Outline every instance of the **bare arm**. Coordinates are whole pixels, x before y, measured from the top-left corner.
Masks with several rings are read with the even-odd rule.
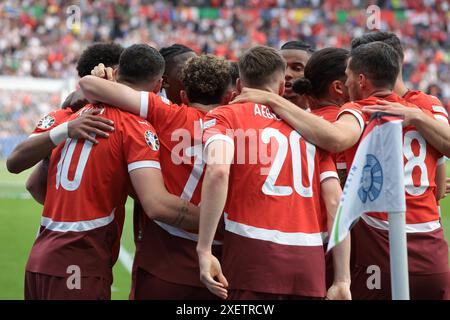
[[[331,123],[312,114],[303,110],[291,102],[276,94],[261,90],[244,88],[241,94],[231,103],[245,102],[249,101],[263,104],[270,105],[274,112],[301,134],[306,140],[325,150],[335,153],[344,151],[357,143],[361,135],[361,129],[357,119],[352,115],[343,114],[338,121]]]
[[[85,97],[91,101],[106,103],[115,106],[119,106],[123,110],[138,115],[140,114],[141,100],[141,93],[129,87],[119,83],[107,80],[91,75],[90,76],[86,76],[79,80],[79,84]]]
[[[336,299],[343,300],[351,299],[350,286],[350,234],[338,245],[332,250],[334,274],[334,279],[332,287],[328,290],[327,297],[330,299]],[[338,208],[341,194],[342,191],[338,179],[330,178],[321,183],[321,196],[326,206],[327,212],[328,233],[331,234],[331,231],[336,213]]]
[[[437,166],[436,173],[435,181],[437,188],[436,193],[436,197],[437,201],[438,201],[444,198],[446,194],[446,165],[444,161],[444,163]]]
[[[46,196],[46,190],[48,171],[49,161],[48,157],[39,163],[33,170],[32,174],[28,178],[26,183],[26,187],[27,191],[31,194],[35,201],[36,201],[42,205],[44,205],[45,200]]]
[[[82,138],[97,144],[99,142],[89,134],[94,133],[99,137],[107,138],[109,136],[107,131],[113,131],[112,121],[103,117],[92,115],[99,112],[95,109],[91,113],[83,115],[71,121],[59,125],[51,130],[29,138],[18,145],[7,159],[7,168],[9,172],[17,174],[33,166],[43,159],[49,156],[58,143],[63,141],[67,138]]]
[[[168,192],[164,184],[163,178],[160,170],[152,168],[140,168],[130,172],[130,177],[135,191],[148,217],[174,226],[193,230],[197,230],[199,221],[199,208],[193,205],[187,201],[173,195]]]
[[[381,101],[377,101],[378,106],[364,107],[363,111],[370,113],[381,111],[404,117],[404,125],[411,125],[415,127],[425,139],[430,144],[437,150],[446,156],[450,158],[450,126],[444,122],[433,118],[429,116],[420,109],[406,107],[398,103],[392,103],[380,100]]]
[[[213,256],[211,248],[219,221],[223,211],[227,197],[230,166],[234,153],[233,146],[227,142],[218,140],[210,143],[205,150],[207,154],[207,159],[208,163],[204,177],[201,196],[202,202],[200,216],[200,221],[199,238],[197,246],[197,251],[199,259],[200,273],[200,279],[211,292],[223,299],[226,299],[228,282],[222,272],[220,264],[216,257]]]

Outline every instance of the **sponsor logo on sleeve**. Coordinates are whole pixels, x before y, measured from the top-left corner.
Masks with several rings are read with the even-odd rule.
[[[55,119],[52,115],[48,115],[44,117],[43,117],[38,123],[37,127],[40,129],[47,129],[53,126],[54,125],[56,120]]]
[[[151,148],[152,150],[157,151],[158,151],[160,147],[160,143],[158,138],[156,134],[149,130],[146,130],[144,136],[146,142]]]

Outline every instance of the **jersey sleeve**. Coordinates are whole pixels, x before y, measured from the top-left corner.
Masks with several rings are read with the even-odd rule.
[[[346,161],[345,157],[345,153],[341,152],[335,154],[336,164],[336,169],[341,170],[343,170],[347,169]]]
[[[123,117],[122,140],[124,157],[128,166],[128,172],[141,168],[153,168],[160,169],[159,156],[160,143],[155,130],[148,122],[132,115],[127,115]]]
[[[57,126],[62,123],[66,122],[73,113],[70,109],[61,109],[63,110],[59,110],[53,111],[41,118],[34,129],[30,136],[31,137],[38,135],[45,132],[49,131]]]
[[[335,163],[334,163],[332,155],[330,153],[320,149],[318,149],[319,155],[319,162],[320,182],[322,182],[329,178],[334,178],[339,179],[337,172]]]
[[[168,123],[172,120],[170,118],[172,114],[177,111],[180,107],[164,97],[157,95],[152,92],[141,91],[140,106],[140,117],[147,120],[154,125],[158,127],[160,124],[163,125]]]
[[[207,113],[204,119],[202,127],[203,129],[203,138],[204,150],[212,142],[218,140],[226,141],[234,146],[234,138],[232,134],[232,118],[230,112],[225,108],[217,108]]]
[[[357,120],[360,126],[361,133],[362,133],[365,127],[366,122],[368,121],[368,117],[363,113],[361,109],[363,108],[359,104],[352,102],[343,105],[336,118],[336,120],[338,120],[340,116],[344,115],[345,114],[350,114],[354,116]]]
[[[436,99],[436,103],[435,103],[431,106],[431,110],[430,110],[436,120],[442,121],[447,124],[449,124],[448,113],[444,106],[442,105],[438,99]]]

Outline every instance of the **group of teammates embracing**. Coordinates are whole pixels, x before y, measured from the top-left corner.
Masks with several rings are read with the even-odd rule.
[[[301,41],[290,41],[279,50],[261,46],[251,48],[242,54],[237,64],[209,55],[198,56],[187,47],[176,44],[158,51],[148,45],[137,44],[124,49],[114,44],[96,44],[85,50],[78,63],[80,89],[67,97],[63,108],[42,118],[30,138],[18,145],[7,160],[10,172],[20,172],[38,163],[27,183],[27,188],[44,207],[39,234],[30,253],[25,276],[25,299],[110,299],[113,266],[118,256],[127,196],[134,197],[134,231],[136,250],[132,273],[131,299],[391,299],[387,213],[365,213],[347,238],[329,253],[325,253],[328,232],[332,225],[346,176],[371,113],[383,110],[403,117],[406,211],[410,292],[412,299],[450,299],[450,279],[447,244],[440,221],[439,200],[446,194],[445,157],[450,155],[450,131],[447,112],[439,100],[420,91],[409,90],[402,81],[403,51],[398,37],[392,33],[374,32],[353,40],[351,51],[340,48],[327,48],[316,51]],[[371,265],[380,269],[380,286],[368,286]],[[74,269],[81,277],[72,284]]]

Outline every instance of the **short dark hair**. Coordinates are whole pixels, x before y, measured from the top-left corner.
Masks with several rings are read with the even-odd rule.
[[[136,84],[148,81],[152,81],[156,78],[162,76],[165,64],[164,59],[156,49],[146,44],[135,44],[125,49],[120,57],[119,62],[118,79],[132,84]]]
[[[277,72],[281,72],[284,73],[286,68],[286,62],[277,51],[273,48],[265,46],[256,46],[249,49],[239,58],[238,65],[241,80],[245,82],[246,84],[254,87],[258,87],[269,83],[273,79],[273,75]]]
[[[230,61],[230,70],[231,82],[232,86],[236,86],[236,81],[239,77],[239,71],[238,62],[234,61]]]
[[[400,68],[399,58],[397,53],[391,46],[379,41],[373,42],[359,46],[352,50],[350,54],[351,59],[349,63],[349,69],[358,74],[363,74],[372,82],[375,87],[380,88],[386,87],[390,89],[394,87]]]
[[[216,57],[212,55],[203,55],[190,58],[183,67],[181,74],[181,80],[184,86],[190,102],[199,103],[206,105],[216,104],[220,104],[225,93],[230,86],[231,82],[230,63],[224,59]]]
[[[389,32],[374,31],[374,32],[367,33],[360,37],[353,39],[351,43],[351,48],[354,49],[359,46],[365,44],[373,42],[380,41],[391,46],[395,50],[399,57],[401,63],[403,63],[404,55],[403,50],[400,39],[398,37],[395,33]]]
[[[95,43],[85,49],[78,60],[76,67],[79,77],[83,77],[91,74],[91,70],[96,66],[102,62],[106,67],[114,67],[118,65],[120,56],[124,49],[122,46],[116,43]]]
[[[304,72],[304,77],[296,80],[293,85],[293,90],[299,94],[305,94],[313,96],[316,98],[321,98],[327,93],[329,85],[334,81],[344,79],[347,59],[348,59],[349,51],[345,49],[337,48],[326,48],[315,52],[311,57],[305,67]]]
[[[289,41],[282,45],[280,50],[289,50],[287,49],[306,51],[304,52],[310,53],[310,54],[315,52],[315,51],[309,43],[302,41],[297,40],[295,41]]]

